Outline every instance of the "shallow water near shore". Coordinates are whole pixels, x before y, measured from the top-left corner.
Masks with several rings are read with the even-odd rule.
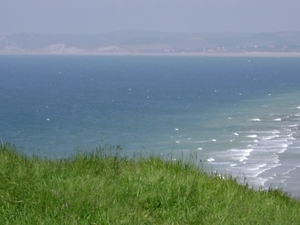
[[[77,150],[93,149],[105,143],[122,146],[125,153],[130,155],[134,152],[155,153],[179,158],[183,155],[196,154],[215,170],[221,173],[229,173],[239,177],[242,183],[244,175],[250,184],[260,187],[279,187],[300,197],[300,99],[300,65],[297,58],[178,57],[82,56],[1,56],[0,85],[1,106],[0,111],[0,137],[3,142],[9,141],[26,153],[50,157],[62,157],[73,153]]]

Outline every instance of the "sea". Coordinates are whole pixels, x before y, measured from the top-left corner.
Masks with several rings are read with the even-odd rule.
[[[67,157],[78,151],[92,151],[105,144],[120,145],[124,154],[129,156],[133,154],[157,154],[173,160],[178,160],[187,157],[205,165],[221,175],[233,175],[239,181],[260,189],[279,188],[295,196],[300,196],[300,59],[284,57],[211,57],[189,56],[26,56],[1,55],[0,60],[0,140],[2,144],[11,143],[19,150],[29,155],[33,154],[44,157]]]

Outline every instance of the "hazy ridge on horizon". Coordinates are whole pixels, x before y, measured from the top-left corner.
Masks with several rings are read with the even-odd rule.
[[[71,34],[58,35],[31,33],[19,33],[0,37],[0,54],[145,54],[184,53],[241,53],[254,52],[277,53],[300,53],[300,31],[294,31],[255,33],[229,32],[210,33],[158,32],[131,30],[125,30],[123,31],[112,32],[106,33],[82,35],[78,34],[70,35]]]

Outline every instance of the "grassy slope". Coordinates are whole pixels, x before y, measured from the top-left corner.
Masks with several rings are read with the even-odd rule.
[[[165,161],[157,157],[128,159],[118,156],[118,152],[113,149],[109,155],[104,153],[104,148],[92,153],[81,153],[67,159],[53,160],[24,156],[8,145],[1,145],[0,153],[0,224],[300,224],[300,202],[279,191],[256,191],[246,186],[239,185],[231,178],[223,179],[216,175],[208,175],[189,163],[184,163],[176,161]]]

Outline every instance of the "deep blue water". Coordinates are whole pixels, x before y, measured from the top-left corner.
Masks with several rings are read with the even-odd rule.
[[[172,153],[175,158],[197,152],[218,171],[232,173],[239,176],[245,176],[256,186],[280,186],[296,195],[300,195],[300,134],[298,129],[300,121],[300,64],[298,58],[171,57],[90,56],[0,56],[0,139],[4,142],[10,142],[27,153],[53,157],[58,157],[68,155],[79,149],[93,149],[105,143],[120,144],[128,154],[135,152],[152,152],[164,154]]]

